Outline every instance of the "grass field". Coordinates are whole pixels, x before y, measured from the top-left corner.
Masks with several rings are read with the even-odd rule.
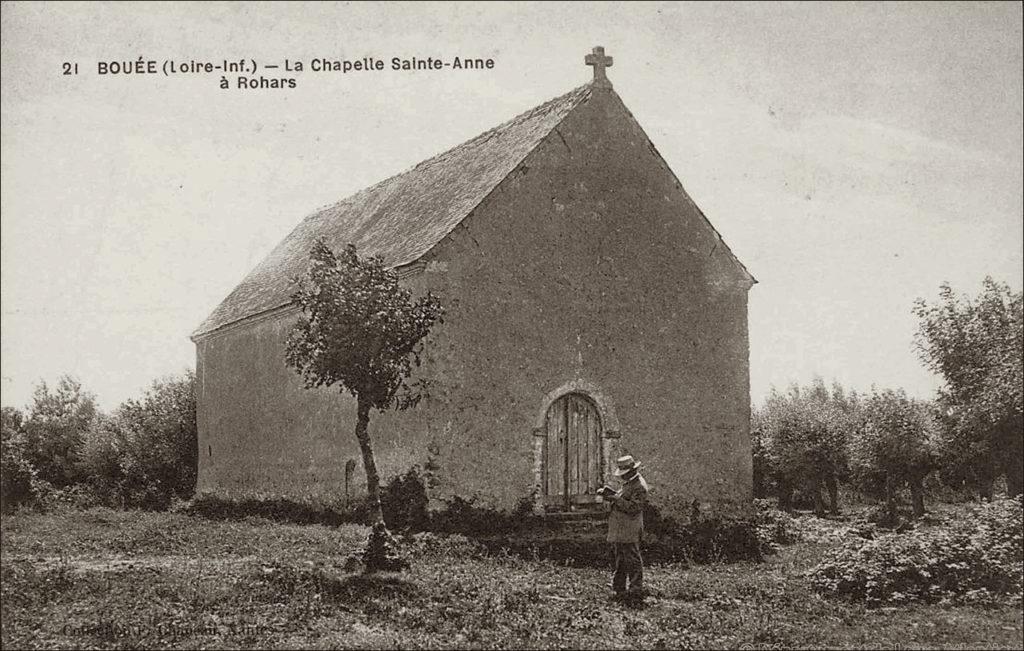
[[[269,647],[486,648],[676,648],[685,647],[1022,648],[1022,617],[1019,604],[996,608],[933,606],[874,609],[817,596],[801,576],[832,542],[803,542],[784,548],[763,563],[649,567],[647,578],[654,595],[638,606],[609,601],[606,570],[573,568],[510,556],[481,556],[468,544],[429,538],[411,546],[412,570],[400,575],[365,576],[344,570],[344,558],[363,543],[365,528],[285,525],[254,518],[236,522],[212,521],[181,514],[94,510],[6,516],[2,522],[2,647],[7,648]]]

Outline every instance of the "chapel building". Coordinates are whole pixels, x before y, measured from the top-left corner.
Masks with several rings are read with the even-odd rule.
[[[643,461],[653,503],[667,512],[688,513],[693,503],[741,509],[752,499],[747,294],[755,281],[687,193],[614,90],[604,71],[613,61],[597,47],[585,60],[594,70],[593,80],[408,170],[307,216],[228,296],[191,335],[197,349],[198,491],[235,495],[344,498],[347,485],[365,490],[355,427],[355,400],[337,389],[305,389],[301,377],[284,363],[284,344],[298,313],[291,301],[294,278],[304,274],[313,242],[321,237],[336,251],[353,242],[361,256],[380,255],[413,293],[435,292],[447,311],[425,342],[424,364],[415,372],[430,381],[430,395],[411,411],[371,412],[370,431],[382,482],[432,457],[439,466],[437,497],[458,495],[493,508],[511,509],[527,498],[539,512],[593,509],[597,488],[610,479],[616,456],[629,453]]]

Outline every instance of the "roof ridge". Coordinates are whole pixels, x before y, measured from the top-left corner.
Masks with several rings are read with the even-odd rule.
[[[556,97],[550,99],[525,111],[502,123],[456,146],[429,159],[423,160],[420,164],[426,163],[452,150],[466,145],[502,130],[506,128],[515,122],[525,120],[543,111],[573,95],[578,94],[582,95],[592,84],[592,82],[588,82]]]

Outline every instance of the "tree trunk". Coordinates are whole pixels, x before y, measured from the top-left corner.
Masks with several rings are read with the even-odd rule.
[[[885,524],[889,527],[894,527],[898,525],[899,521],[896,487],[892,478],[887,474],[885,481]]]
[[[1024,490],[1024,464],[1022,464],[1019,439],[1019,433],[1018,435],[1017,450],[1011,449],[1015,446],[1008,446],[1009,448],[1002,464],[1006,482],[1007,492],[1010,497],[1016,497],[1021,495]]]
[[[821,479],[816,478],[813,482],[811,487],[814,505],[814,513],[819,516],[823,516],[825,513],[825,504],[822,496],[821,485]]]
[[[838,484],[834,475],[826,478],[825,482],[829,497],[829,506],[830,512],[834,515],[839,515]]]
[[[788,513],[792,511],[793,488],[789,481],[779,481],[777,485],[778,494],[778,501],[780,510]]]
[[[994,491],[994,478],[990,477],[982,479],[979,491],[981,499],[987,501],[991,501]]]
[[[925,515],[923,475],[915,475],[910,478],[909,485],[912,496],[913,506],[913,513],[915,518],[919,518]]]
[[[357,414],[356,435],[361,449],[363,464],[367,482],[367,500],[370,511],[371,524],[382,523],[384,522],[380,499],[379,479],[368,431],[369,411],[370,407],[362,400],[358,400]]]
[[[1012,497],[1020,496],[1024,491],[1024,472],[1019,465],[1012,467],[1008,467],[1006,473],[1007,492]]]

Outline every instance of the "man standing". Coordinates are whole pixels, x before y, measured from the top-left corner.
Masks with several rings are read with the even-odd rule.
[[[639,472],[640,463],[628,454],[616,460],[615,476],[621,481],[621,490],[615,491],[608,487],[603,487],[600,493],[604,499],[610,503],[607,540],[614,547],[614,571],[612,587],[616,595],[621,595],[627,591],[627,579],[630,593],[643,594],[643,563],[640,551],[640,545],[643,528],[643,510],[648,490],[647,483]]]

